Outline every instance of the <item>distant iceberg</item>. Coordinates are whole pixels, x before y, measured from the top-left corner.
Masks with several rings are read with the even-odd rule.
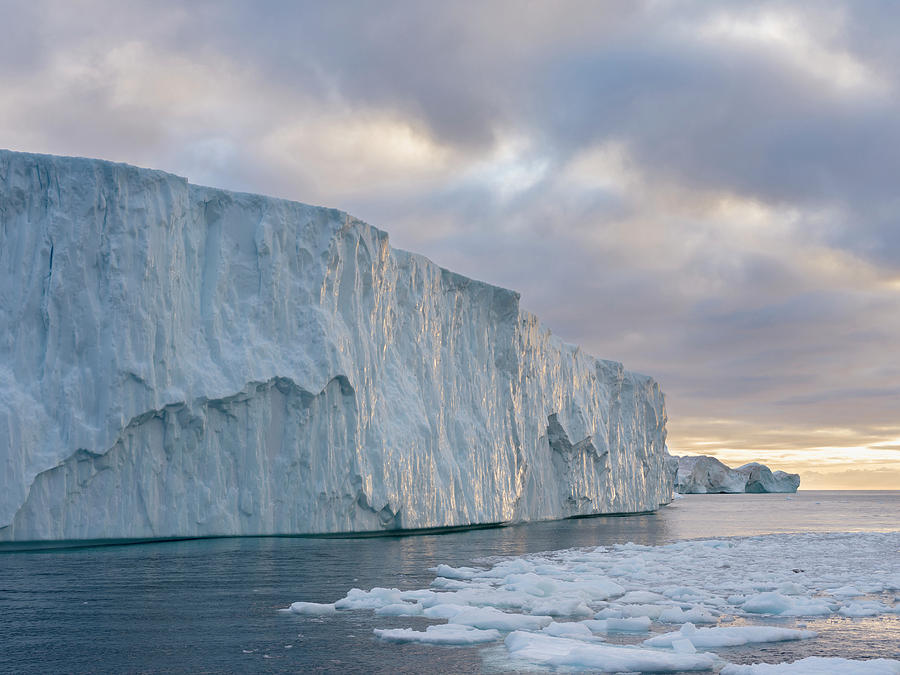
[[[727,493],[795,493],[800,485],[800,476],[782,471],[773,472],[763,464],[752,462],[733,469],[713,457],[702,455],[698,456],[673,456],[670,469],[673,473],[674,487],[677,493],[686,494]]]
[[[337,210],[192,185],[176,175],[109,162],[0,151],[0,481],[0,541],[354,532],[456,526],[653,510],[673,497],[666,465],[664,396],[656,382],[562,342],[519,305],[519,294],[449,272],[421,256],[391,248],[385,233]]]

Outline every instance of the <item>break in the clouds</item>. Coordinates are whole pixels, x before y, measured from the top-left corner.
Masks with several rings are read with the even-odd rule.
[[[667,392],[672,452],[708,452],[730,461],[761,460],[810,474],[813,486],[900,487],[900,137],[900,6],[886,2],[737,3],[593,2],[128,3],[0,2],[7,30],[0,44],[0,146],[29,151],[95,156],[174,171],[197,182],[339,207],[391,232],[394,245],[418,251],[459,272],[522,291],[523,303],[566,339],[657,377]]]

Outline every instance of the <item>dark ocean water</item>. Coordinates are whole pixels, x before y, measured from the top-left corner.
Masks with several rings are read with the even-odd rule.
[[[879,531],[900,530],[900,492],[803,492],[792,495],[690,495],[650,515],[586,518],[442,534],[365,538],[236,538],[153,543],[0,554],[0,673],[211,673],[258,672],[463,673],[502,669],[492,654],[503,647],[451,647],[384,644],[373,638],[374,627],[425,626],[428,620],[374,616],[371,612],[348,612],[325,618],[295,616],[276,611],[294,601],[333,602],[353,587],[385,586],[406,589],[426,587],[435,575],[428,569],[440,563],[463,566],[479,558],[629,542],[653,545],[688,539],[790,532]],[[736,662],[791,660],[814,654],[857,658],[900,655],[900,619],[831,619],[808,623],[821,634],[814,644],[787,643],[728,653],[727,658]]]

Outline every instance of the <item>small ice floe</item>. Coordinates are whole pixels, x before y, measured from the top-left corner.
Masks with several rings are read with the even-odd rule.
[[[896,675],[900,674],[900,661],[885,659],[863,660],[851,660],[833,657],[810,657],[790,663],[741,665],[727,665],[720,671],[720,675]]]
[[[777,591],[784,595],[806,595],[807,589],[800,585],[793,582],[784,582],[778,586]]]
[[[379,607],[374,610],[376,615],[385,616],[421,616],[423,613],[423,607],[421,603],[407,603],[397,603],[386,605]]]
[[[592,631],[593,629],[586,624],[589,622],[566,622],[560,623],[554,621],[542,629],[542,632],[555,637],[565,637],[577,639],[584,639],[591,640],[596,639]]]
[[[660,613],[657,619],[660,623],[685,623],[685,622],[714,624],[718,622],[718,616],[713,614],[708,610],[702,607],[694,607],[687,610],[686,611],[677,606],[671,606]]]
[[[429,569],[439,577],[443,577],[448,579],[465,580],[470,580],[477,574],[487,571],[483,568],[465,567],[461,567],[455,568],[445,564],[441,564],[437,566]]]
[[[674,651],[678,653],[686,653],[691,654],[696,653],[697,650],[691,640],[686,638],[680,638],[672,641],[671,646]]]
[[[583,668],[602,673],[633,672],[670,672],[711,670],[721,661],[713,654],[673,652],[626,646],[616,646],[605,643],[596,643],[535,633],[516,631],[506,636],[505,643],[511,657],[546,666],[557,667]]]
[[[758,614],[766,614],[797,617],[830,615],[836,611],[839,606],[822,599],[791,596],[786,596],[776,592],[765,592],[748,597],[743,603],[741,607],[745,613]]]
[[[483,630],[468,626],[453,624],[441,624],[427,627],[425,631],[418,631],[406,628],[394,629],[374,629],[375,635],[382,640],[390,642],[416,642],[447,645],[461,645],[474,644],[494,641],[500,639],[501,633],[494,629]]]
[[[840,599],[859,597],[865,595],[865,593],[861,591],[853,585],[846,585],[838,588],[827,590],[827,593],[837,598],[842,598]]]
[[[553,622],[552,616],[539,616],[517,613],[507,613],[491,607],[468,607],[451,616],[451,621],[456,624],[460,624],[482,629],[493,629],[505,631],[526,630],[538,630],[547,626]]]
[[[285,610],[295,614],[313,616],[332,615],[336,613],[335,603],[327,603],[327,604],[307,602],[293,602],[290,607]]]
[[[655,647],[673,647],[675,642],[689,640],[695,648],[718,648],[740,646],[755,643],[763,643],[809,639],[816,637],[817,633],[813,631],[792,629],[768,626],[736,626],[709,628],[696,628],[692,623],[686,623],[679,631],[655,636],[644,641],[645,645]]]
[[[640,617],[622,618],[612,618],[596,620],[587,620],[580,622],[594,632],[605,633],[636,633],[649,631],[651,626],[651,621],[649,617],[645,616]]]
[[[616,600],[623,604],[651,604],[669,600],[665,595],[645,590],[631,590]]]
[[[889,607],[880,602],[874,601],[864,601],[860,602],[854,602],[844,606],[838,611],[840,615],[853,618],[872,617],[894,612],[895,608]]]

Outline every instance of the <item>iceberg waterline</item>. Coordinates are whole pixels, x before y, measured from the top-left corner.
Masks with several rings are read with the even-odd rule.
[[[672,498],[666,467],[664,397],[656,382],[560,341],[519,305],[519,294],[455,274],[417,255],[390,248],[387,234],[337,210],[197,186],[171,174],[101,161],[0,151],[0,464],[0,541],[346,532],[464,525],[653,510]]]

